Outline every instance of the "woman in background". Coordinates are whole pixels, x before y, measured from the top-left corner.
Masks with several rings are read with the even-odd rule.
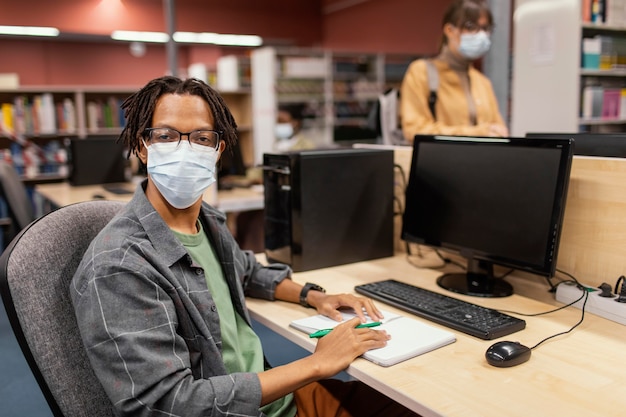
[[[404,77],[400,94],[400,109],[404,138],[412,142],[415,134],[436,134],[470,136],[508,136],[508,130],[498,110],[498,105],[490,80],[472,66],[474,61],[480,58],[489,50],[491,43],[490,38],[493,28],[493,17],[485,0],[455,0],[444,15],[442,44],[439,54],[433,59],[420,59],[411,63]],[[436,91],[431,95],[431,88]]]

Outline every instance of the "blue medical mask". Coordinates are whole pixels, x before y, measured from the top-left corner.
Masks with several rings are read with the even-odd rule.
[[[490,48],[491,45],[490,36],[483,30],[476,33],[467,33],[461,34],[459,49],[460,54],[467,59],[474,60],[479,58],[486,54]]]
[[[193,205],[216,180],[215,176],[218,154],[217,149],[199,146],[192,147],[186,139],[179,142],[165,143],[154,143],[147,147],[148,156],[147,171],[154,184],[169,204],[178,209],[184,209]]]
[[[275,134],[278,139],[288,139],[292,137],[294,133],[294,131],[293,127],[291,123],[277,123],[275,126]]]

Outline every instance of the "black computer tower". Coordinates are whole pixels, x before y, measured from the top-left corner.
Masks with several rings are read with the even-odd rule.
[[[334,149],[301,151],[283,154],[264,154],[265,220],[265,252],[269,261],[289,264],[294,271],[304,271],[389,256],[393,255],[393,208],[394,170],[393,151],[369,149]]]

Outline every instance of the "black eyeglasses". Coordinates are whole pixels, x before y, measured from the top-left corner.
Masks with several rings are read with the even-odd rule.
[[[472,33],[476,33],[480,31],[484,31],[489,34],[493,31],[493,25],[489,24],[485,25],[479,25],[476,23],[470,21],[466,21],[460,26],[461,30]]]
[[[189,142],[192,147],[197,145],[208,148],[213,148],[217,150],[222,132],[210,130],[197,130],[185,133],[179,131],[171,128],[146,128],[143,135],[152,143],[179,143],[182,139],[183,136],[187,136]]]

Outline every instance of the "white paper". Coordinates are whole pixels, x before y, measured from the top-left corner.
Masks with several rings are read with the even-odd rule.
[[[361,356],[366,359],[379,365],[387,367],[457,341],[455,335],[448,331],[411,318],[385,311],[381,311],[384,317],[383,324],[373,329],[386,331],[391,337],[385,347],[368,351]],[[290,323],[292,327],[309,334],[319,330],[333,328],[341,323],[322,315],[317,315],[296,320]],[[344,318],[342,322],[350,319],[356,316],[354,312],[341,312]]]

